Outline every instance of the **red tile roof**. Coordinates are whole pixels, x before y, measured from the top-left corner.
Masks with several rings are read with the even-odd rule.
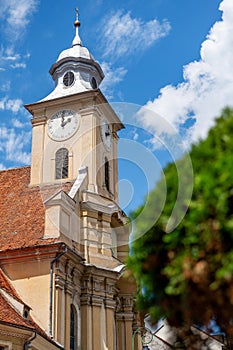
[[[2,296],[1,290],[3,290],[9,295],[15,299],[22,304],[25,305],[13,286],[10,281],[4,273],[2,269],[0,267],[0,322],[8,323],[19,326],[23,326],[32,329],[36,328],[34,324],[34,321],[32,321],[32,325],[29,320],[24,319],[22,315],[19,314],[4,296],[3,294]]]
[[[8,323],[19,327],[26,327],[30,329],[34,329],[35,327],[32,326],[29,321],[25,320],[7,301],[0,292],[0,322]]]
[[[4,273],[0,267],[0,289],[4,290],[5,291],[14,298],[20,302],[23,303],[23,302],[19,296],[15,289],[12,285],[9,280]]]
[[[16,169],[12,169],[0,171],[0,251],[2,252],[11,250],[12,252],[17,249],[38,247],[39,246],[45,246],[49,244],[57,243],[55,239],[44,239],[45,208],[43,202],[48,198],[61,189],[61,185],[44,186],[43,188],[36,186],[30,187],[30,167],[23,167]],[[27,307],[15,290],[10,281],[0,267],[0,323],[8,324],[13,326],[24,327],[35,331],[46,339],[55,344],[47,334],[34,322],[32,318],[26,319],[14,308],[1,291],[5,291],[9,295]],[[67,193],[73,184],[68,182],[62,186],[62,189]]]
[[[30,167],[23,167],[16,169],[12,169],[0,171],[0,251],[7,250],[17,249],[21,248],[47,244],[56,241],[53,239],[43,239],[44,233],[45,209],[43,203],[45,199],[49,197],[60,189],[61,185],[46,186],[42,188],[39,186],[30,187]],[[68,191],[72,185],[72,183],[68,183],[63,186],[63,191]]]
[[[31,330],[35,331],[43,337],[53,343],[53,341],[45,332],[45,331],[41,329],[39,325],[30,317],[26,319],[21,315],[17,312],[4,295],[2,295],[1,290],[3,290],[12,297],[24,305],[27,306],[18,295],[16,291],[9,280],[4,273],[0,267],[0,323],[8,324],[12,326],[25,327]]]
[[[30,176],[30,167],[25,167],[23,168],[6,170],[0,172],[0,250],[13,249],[23,247],[29,245],[33,245],[38,243],[38,240],[42,240],[44,231],[44,216],[45,212],[41,198],[39,187],[29,188]]]

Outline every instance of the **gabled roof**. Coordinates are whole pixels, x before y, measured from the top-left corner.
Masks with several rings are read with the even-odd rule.
[[[0,290],[4,290],[6,292],[11,296],[18,301],[23,303],[21,299],[15,289],[12,285],[9,280],[4,273],[0,267]]]
[[[57,345],[40,327],[32,318],[30,315],[28,318],[23,317],[17,309],[12,305],[14,304],[10,302],[10,298],[6,295],[8,295],[23,305],[27,307],[27,306],[18,295],[16,291],[12,285],[10,281],[4,273],[0,267],[0,323],[18,328],[22,327],[35,332],[41,335],[42,337],[51,342],[59,348],[62,347]],[[5,293],[1,292],[4,291]]]
[[[26,320],[9,304],[4,296],[0,293],[0,322],[7,324],[14,325],[18,327],[25,327],[32,330],[35,328],[34,326],[30,324],[30,322]]]
[[[46,186],[42,188],[39,186],[30,187],[30,167],[23,167],[16,169],[12,169],[0,171],[0,251],[10,250],[41,245],[46,245],[55,242],[55,239],[44,239],[45,212],[44,201],[59,190],[61,186]],[[70,189],[72,184],[68,183],[61,188],[67,193]]]
[[[27,306],[22,300],[9,280],[2,269],[0,267],[0,322],[9,323],[13,325],[26,327],[30,329],[32,329],[37,328],[34,321],[30,318],[29,319],[25,319],[17,310],[10,301],[11,300],[15,300],[22,305],[27,307]]]

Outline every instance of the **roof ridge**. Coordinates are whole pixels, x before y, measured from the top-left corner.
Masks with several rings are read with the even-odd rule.
[[[1,322],[9,323],[14,325],[27,327],[31,329],[32,329],[36,328],[30,324],[29,321],[30,320],[25,319],[13,305],[7,299],[1,292],[0,294],[0,322],[3,321]],[[1,316],[5,317],[2,319],[1,320],[2,317]],[[2,302],[4,302],[3,306],[2,303]],[[2,308],[5,310],[1,310]],[[4,311],[4,316],[3,314]]]
[[[25,166],[21,166],[23,167],[14,168],[2,169],[1,168],[0,173],[12,171],[26,169],[27,168],[31,168],[31,166],[29,165]]]
[[[12,284],[9,278],[0,266],[0,289],[1,289],[8,293],[8,294],[19,302],[27,306],[29,306],[23,302],[15,288]]]
[[[2,322],[11,323],[9,324],[27,327],[36,331],[43,337],[50,341],[54,341],[53,340],[36,322],[30,314],[28,318],[25,318],[17,308],[13,304],[7,297],[6,294],[8,294],[11,298],[15,299],[25,307],[25,306],[30,309],[31,309],[20,297],[14,287],[11,283],[9,279],[3,271],[1,267],[0,270],[0,310],[1,308],[1,299],[4,299],[4,304],[10,309],[7,316],[9,317],[12,316],[12,320],[10,322],[9,319],[5,321],[3,319]],[[1,279],[4,280],[9,288],[5,288],[1,284]],[[1,309],[0,311],[0,323],[1,321]],[[12,315],[9,314],[9,312],[12,312]],[[4,317],[5,319],[5,315],[3,315]],[[2,292],[4,291],[5,293]],[[14,293],[11,292],[13,291]]]

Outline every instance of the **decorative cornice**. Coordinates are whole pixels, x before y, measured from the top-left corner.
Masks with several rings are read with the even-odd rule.
[[[60,276],[56,275],[55,278],[55,287],[61,289],[62,291],[65,287],[65,280]]]
[[[116,301],[111,299],[106,298],[104,301],[105,305],[106,308],[113,309],[115,310],[116,306]]]
[[[90,306],[91,304],[91,296],[86,294],[84,294],[80,296],[80,303],[82,307],[82,305],[86,305]]]
[[[92,306],[94,306],[101,307],[103,304],[103,298],[101,297],[96,296],[92,296],[91,301]]]
[[[55,243],[43,245],[38,245],[30,247],[23,248],[5,251],[0,251],[0,260],[1,264],[12,263],[18,263],[27,262],[27,263],[32,260],[34,261],[35,259],[35,255],[37,260],[41,259],[42,260],[53,259],[56,255],[64,246],[64,244],[59,242],[60,243]]]
[[[118,313],[117,311],[116,315],[116,319],[120,321],[131,321],[131,323],[134,319],[134,313],[132,312],[122,312]]]
[[[44,116],[40,116],[38,117],[34,117],[31,119],[31,123],[33,126],[38,125],[45,125],[45,124],[47,120],[48,119]]]

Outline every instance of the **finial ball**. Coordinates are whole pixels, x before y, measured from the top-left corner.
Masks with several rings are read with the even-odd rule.
[[[79,15],[79,11],[77,6],[75,9],[76,15],[76,19],[74,23],[75,28],[76,27],[80,27]]]

